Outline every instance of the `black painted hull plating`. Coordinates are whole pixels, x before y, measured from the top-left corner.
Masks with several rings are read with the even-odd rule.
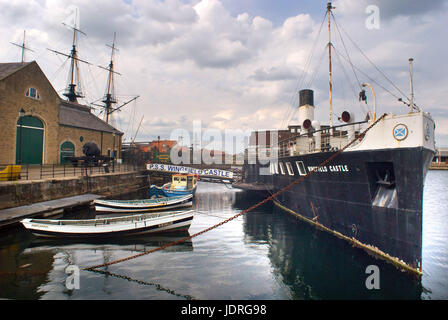
[[[414,269],[421,269],[422,245],[422,212],[424,180],[434,153],[424,148],[405,148],[367,151],[344,152],[320,171],[314,173],[304,180],[278,196],[274,201],[293,212],[318,223],[349,238],[354,238],[363,244],[375,247],[392,257],[403,261]],[[264,176],[258,174],[260,165],[244,165],[245,182],[257,182],[273,183],[274,193],[300,177],[295,161],[302,161],[308,174],[310,166],[317,166],[330,157],[334,152],[319,153],[281,158],[279,162],[291,162],[295,175],[289,175],[285,168],[285,175],[279,174]],[[387,201],[381,202],[377,197],[382,194]]]

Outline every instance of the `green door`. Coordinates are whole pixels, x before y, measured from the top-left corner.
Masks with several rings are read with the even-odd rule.
[[[16,159],[16,163],[27,164],[42,164],[44,127],[42,121],[37,118],[30,116],[26,116],[17,121]],[[20,125],[21,119],[22,121],[22,125]]]
[[[60,163],[63,164],[68,163],[70,162],[66,160],[66,157],[74,157],[75,153],[75,148],[74,144],[68,141],[66,141],[61,145],[60,152]]]

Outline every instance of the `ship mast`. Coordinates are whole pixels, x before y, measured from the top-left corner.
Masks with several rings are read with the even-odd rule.
[[[108,74],[106,88],[106,92],[103,100],[102,101],[105,105],[105,110],[106,122],[109,123],[109,116],[112,112],[112,106],[117,102],[115,98],[114,87],[114,73],[121,75],[114,71],[114,65],[113,61],[116,49],[117,51],[116,45],[116,34],[114,31],[114,39],[112,45],[105,45],[111,48],[111,57],[110,62],[108,68],[106,68],[99,66],[99,67],[108,71]]]
[[[34,52],[34,51],[30,49],[25,46],[25,39],[26,33],[24,29],[23,39],[23,43],[21,45],[14,43],[10,43],[22,49],[21,63],[24,63],[25,61],[25,50],[28,50]]]
[[[71,62],[69,73],[69,77],[68,81],[69,83],[64,94],[63,95],[67,97],[68,101],[77,103],[77,98],[82,98],[84,97],[79,88],[80,87],[79,82],[80,77],[79,76],[79,70],[78,61],[88,64],[90,64],[89,62],[79,59],[77,55],[77,43],[78,33],[86,34],[75,27],[67,26],[74,30],[73,31],[73,38],[72,49],[70,55],[65,54],[54,50],[47,49],[57,54],[65,56],[69,58]],[[78,85],[78,91],[76,88]],[[68,26],[66,24],[63,25]]]
[[[328,28],[328,44],[329,66],[329,116],[330,128],[334,127],[333,126],[333,117],[332,96],[332,70],[331,53],[331,49],[332,45],[331,40],[330,17],[332,13],[331,10],[336,8],[332,6],[331,2],[327,2]],[[333,129],[331,129],[331,134],[333,133]]]
[[[122,104],[118,107],[114,108],[113,105],[117,103],[116,96],[115,98],[115,93],[114,74],[122,75],[114,70],[114,61],[115,51],[118,51],[116,44],[116,34],[114,31],[114,40],[112,45],[105,45],[111,48],[111,59],[108,67],[107,68],[100,66],[99,67],[109,72],[108,73],[106,88],[106,92],[102,101],[104,104],[105,118],[106,123],[109,123],[110,119],[110,115],[116,111],[119,111],[123,107],[128,104],[140,97],[136,96],[126,102]],[[92,103],[96,106],[98,104]]]

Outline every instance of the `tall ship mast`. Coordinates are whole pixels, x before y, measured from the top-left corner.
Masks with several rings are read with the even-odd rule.
[[[60,55],[67,57],[70,61],[70,67],[68,77],[68,85],[63,94],[67,99],[68,101],[77,103],[79,98],[85,98],[81,88],[80,81],[79,62],[90,64],[88,61],[82,60],[78,58],[77,43],[79,33],[86,35],[85,33],[78,29],[76,25],[74,26],[67,26],[73,30],[73,34],[72,49],[69,55],[55,50],[49,49],[48,50]]]
[[[11,41],[11,44],[20,48],[21,48],[21,62],[22,64],[25,63],[25,55],[26,51],[29,51],[34,52],[33,50],[27,47],[26,46],[26,40],[25,42],[26,36],[26,31],[24,30],[23,36],[23,40],[22,44],[12,43]]]
[[[373,116],[368,111],[364,121],[355,121],[353,110],[343,110],[337,118],[341,124],[334,124],[332,52],[339,52],[334,48],[331,37],[331,20],[335,23],[337,32],[341,28],[334,19],[332,3],[328,3],[326,9],[328,23],[329,126],[314,118],[314,112],[319,103],[315,104],[314,90],[302,87],[298,94],[298,123],[282,130],[253,132],[243,167],[243,183],[234,186],[249,190],[263,190],[268,195],[272,195],[274,204],[294,216],[353,244],[417,276],[421,276],[422,264],[422,237],[423,191],[424,180],[435,152],[434,132],[435,124],[429,113],[423,111],[415,104],[413,91],[412,70],[413,59],[409,59],[410,79],[410,98],[398,98],[398,102],[409,107],[404,114],[387,113],[377,117],[376,98],[373,84],[357,82],[361,90],[358,97],[361,102],[367,102],[365,88],[371,88],[374,103]],[[354,66],[347,53],[347,59],[357,79],[359,70]],[[262,141],[269,134],[271,141]]]
[[[119,107],[114,107],[118,102],[116,98],[115,91],[115,75],[122,75],[114,70],[114,62],[115,52],[119,50],[116,45],[116,32],[114,32],[114,39],[112,45],[107,45],[111,50],[111,56],[110,61],[108,67],[98,66],[102,69],[106,70],[107,72],[106,90],[102,101],[104,105],[100,107],[104,108],[102,112],[104,112],[104,122],[109,123],[112,115],[115,111],[119,111],[123,107],[128,104],[140,97],[136,96],[118,106]],[[95,105],[100,106],[100,105],[93,103]]]
[[[106,87],[106,92],[102,101],[104,103],[105,121],[109,124],[109,118],[113,108],[113,105],[117,103],[115,96],[115,91],[114,74],[120,74],[114,71],[114,59],[115,51],[119,49],[116,48],[116,34],[114,31],[114,39],[112,45],[108,45],[111,49],[111,55],[110,62],[108,68],[104,68],[100,66],[100,68],[107,70],[108,72]]]

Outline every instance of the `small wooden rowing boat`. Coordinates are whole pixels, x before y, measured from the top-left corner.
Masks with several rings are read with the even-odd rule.
[[[171,211],[107,218],[79,220],[61,220],[39,219],[25,219],[21,221],[24,227],[37,236],[46,237],[85,238],[92,237],[111,237],[137,235],[151,233],[170,232],[188,229],[191,224],[194,214],[193,210],[187,211]]]
[[[169,197],[173,197],[183,195],[188,195],[190,194],[194,196],[196,191],[197,185],[197,179],[198,179],[197,175],[189,174],[173,174],[172,177],[172,181],[167,183],[160,187],[155,185],[151,185],[149,192],[150,197],[156,196]]]
[[[93,201],[94,206],[96,211],[107,212],[118,212],[122,213],[131,212],[145,212],[166,210],[170,210],[176,208],[192,206],[192,201],[193,195],[189,194],[187,195],[172,197],[167,197],[152,199],[130,200],[101,200],[97,199]]]

